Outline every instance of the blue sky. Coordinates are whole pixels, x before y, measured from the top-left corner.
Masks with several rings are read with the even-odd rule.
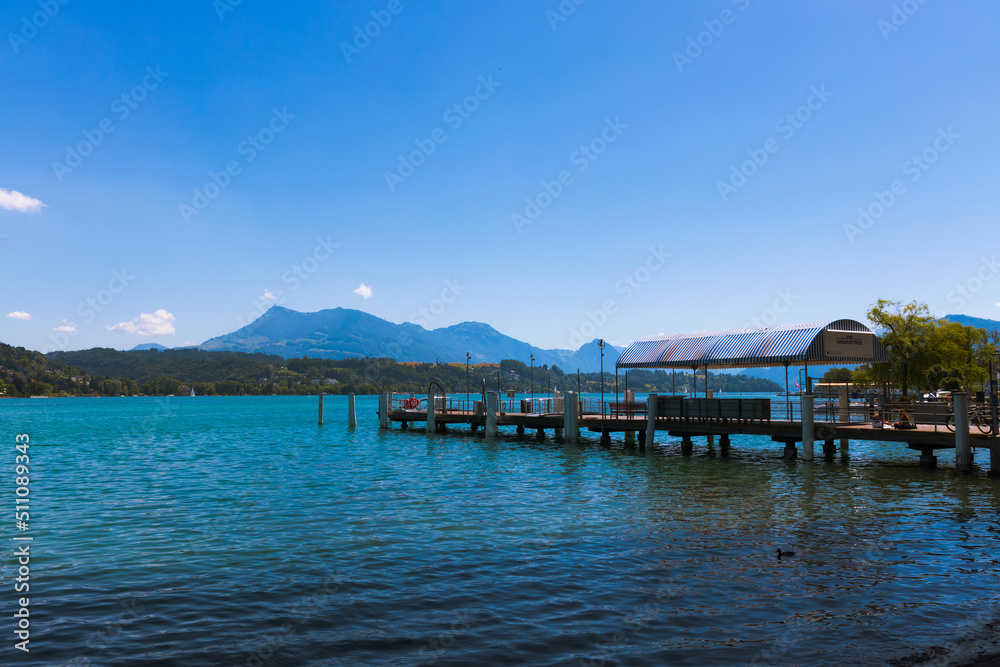
[[[1000,98],[1000,6],[986,0],[810,3],[745,0],[692,3],[542,1],[498,4],[422,2],[278,3],[226,0],[156,4],[10,0],[0,11],[0,140],[0,258],[6,276],[0,341],[42,350],[196,343],[235,330],[273,302],[304,312],[343,306],[432,328],[473,320],[544,348],[571,347],[600,336],[618,345],[654,334],[842,318],[860,318],[877,298],[926,301],[934,311],[1000,319],[996,178]]]

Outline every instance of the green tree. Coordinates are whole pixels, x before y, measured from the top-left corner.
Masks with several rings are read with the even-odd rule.
[[[929,340],[936,320],[932,317],[926,304],[920,304],[915,301],[905,304],[899,301],[880,300],[868,310],[867,316],[881,335],[881,340],[889,359],[889,366],[894,372],[905,396],[910,385],[911,373],[924,374],[931,358],[927,353]],[[870,373],[877,382],[886,379],[884,369],[875,366],[870,369]]]
[[[845,383],[852,381],[852,370],[847,368],[831,368],[826,372],[822,378],[824,382]]]

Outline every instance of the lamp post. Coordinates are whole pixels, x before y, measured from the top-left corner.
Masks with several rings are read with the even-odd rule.
[[[467,351],[467,360],[466,364],[467,376],[467,401],[466,410],[470,410],[470,403],[469,405],[470,397],[470,385],[469,364],[471,357],[470,353]]]
[[[531,384],[530,395],[533,402],[533,365],[534,357],[531,353],[530,358],[531,367],[530,370]]]
[[[603,360],[604,354],[603,350],[605,345],[604,339],[600,339],[598,343],[600,351],[601,382],[601,415],[603,420],[604,412],[604,381]]]

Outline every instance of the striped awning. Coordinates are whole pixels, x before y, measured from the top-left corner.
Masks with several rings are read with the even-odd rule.
[[[877,337],[865,326],[857,321],[843,319],[830,322],[786,325],[762,329],[744,329],[663,336],[637,341],[624,350],[616,363],[619,368],[726,368],[798,365],[807,363],[830,364],[884,363],[888,361],[885,351]]]

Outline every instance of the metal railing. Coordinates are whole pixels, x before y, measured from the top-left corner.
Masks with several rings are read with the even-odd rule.
[[[903,412],[907,415],[909,422],[916,425],[933,425],[935,430],[944,429],[949,418],[953,418],[953,408],[950,402],[942,401],[917,402],[913,401],[867,401],[848,403],[846,411],[847,423],[869,423],[877,413],[882,413],[887,423],[900,423]],[[580,398],[580,416],[598,416],[604,419],[632,419],[645,417],[647,413],[646,400],[626,401],[607,396],[603,402],[600,397],[584,396]],[[499,414],[517,414],[562,415],[565,397],[510,398],[498,397]],[[802,404],[798,396],[790,397],[787,404],[784,395],[771,398],[770,415],[764,415],[764,419],[798,422],[802,417]],[[480,395],[435,397],[436,413],[475,414],[477,405],[481,400]],[[813,415],[816,422],[844,423],[839,397],[815,397]],[[427,412],[427,396],[402,394],[389,396],[389,410],[407,410]],[[700,416],[675,416],[657,415],[658,419],[706,422],[729,419],[723,412]],[[970,403],[971,424],[989,420],[990,408],[988,403]]]

